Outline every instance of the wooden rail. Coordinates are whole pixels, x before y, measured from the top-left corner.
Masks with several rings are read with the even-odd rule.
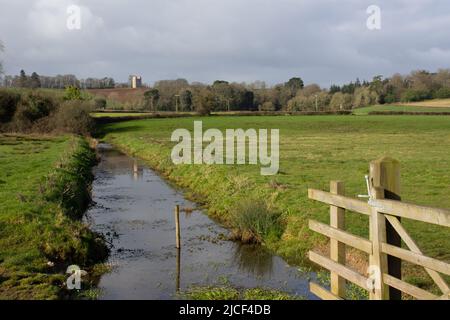
[[[371,214],[372,207],[376,207],[381,212],[394,216],[407,218],[419,221],[443,226],[450,227],[450,213],[448,210],[421,206],[404,202],[389,200],[373,200],[368,203],[360,200],[332,194],[333,193],[313,189],[309,189],[308,192],[309,199],[319,201],[334,206],[347,209],[348,210],[370,216]]]
[[[309,255],[309,260],[330,271],[330,291],[314,283],[309,284],[312,293],[325,300],[341,300],[346,298],[346,282],[351,282],[368,291],[371,300],[378,300],[399,299],[403,293],[416,299],[431,300],[443,299],[448,300],[450,296],[449,286],[441,274],[450,276],[450,264],[431,257],[425,256],[403,226],[400,218],[405,218],[437,225],[444,227],[450,227],[450,210],[419,206],[392,199],[399,199],[399,166],[397,161],[389,158],[384,158],[371,163],[370,169],[371,173],[369,180],[369,202],[351,198],[344,196],[344,186],[342,182],[332,181],[330,185],[330,192],[310,189],[308,193],[309,198],[330,205],[330,226],[313,220],[309,220],[309,229],[330,238],[330,258],[311,251]],[[436,295],[406,282],[401,279],[401,260],[423,267],[440,290],[443,295]],[[369,217],[369,240],[349,233],[345,230],[345,210],[360,213]],[[362,274],[346,266],[345,255],[346,246],[352,247],[369,255],[369,276]],[[409,250],[401,247],[402,240]]]

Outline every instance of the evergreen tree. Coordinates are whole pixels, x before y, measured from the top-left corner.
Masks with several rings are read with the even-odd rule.
[[[147,104],[150,104],[151,111],[156,111],[156,109],[158,102],[160,98],[160,93],[158,89],[157,89],[154,88],[149,90],[144,93],[144,99],[146,100]]]
[[[21,70],[20,73],[18,86],[22,88],[28,87],[28,78],[24,70]]]
[[[302,79],[298,77],[293,77],[295,78],[292,78],[284,85],[288,88],[295,92],[299,90],[304,88],[304,83]]]
[[[40,78],[38,74],[35,72],[33,72],[30,79],[29,84],[30,87],[34,89],[36,88],[40,88],[41,86]]]
[[[329,90],[329,93],[332,94],[336,93],[341,91],[341,87],[337,85],[333,84],[333,86],[332,84]]]

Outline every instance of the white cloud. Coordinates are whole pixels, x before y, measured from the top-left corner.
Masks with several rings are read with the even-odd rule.
[[[73,5],[79,6],[81,10],[80,14],[82,23],[82,28],[79,32],[86,35],[92,32],[97,32],[103,25],[103,19],[94,15],[89,7],[80,4],[76,1],[68,0],[37,0],[32,6],[27,16],[28,32],[41,40],[56,40],[60,41],[67,37],[69,32],[75,32],[67,29],[67,21],[70,16],[67,11],[68,8]]]

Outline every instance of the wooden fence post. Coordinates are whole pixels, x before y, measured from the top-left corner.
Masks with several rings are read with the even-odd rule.
[[[372,289],[369,293],[370,300],[389,300],[389,287],[384,282],[384,274],[388,272],[387,254],[382,253],[381,247],[381,243],[386,242],[386,220],[384,214],[378,212],[377,208],[372,208],[369,222],[370,228],[369,226],[370,239],[372,243],[372,255],[369,256],[369,279],[372,280]],[[371,191],[371,195],[372,199],[384,199],[384,190],[381,188],[372,186]]]
[[[373,189],[372,195],[376,198],[383,198],[393,200],[401,200],[400,193],[400,163],[394,159],[385,157],[378,160],[372,161],[370,164],[370,182]],[[386,243],[396,246],[401,247],[401,237],[395,230],[393,227],[384,217],[375,217],[375,220],[380,220],[378,226],[385,225],[385,231],[381,231],[380,237],[384,237],[385,232]],[[396,278],[401,279],[401,260],[395,257],[387,256],[387,273]],[[388,294],[383,297],[392,300],[401,300],[401,291],[391,287],[390,286]],[[373,231],[376,226],[371,226],[370,230]],[[375,222],[372,218],[371,222]]]
[[[179,249],[181,248],[181,239],[180,220],[180,206],[178,205],[176,205],[175,210],[175,215],[176,233],[176,248]]]
[[[345,244],[338,241],[334,239],[330,239],[330,259],[345,266]],[[341,230],[345,230],[345,209],[340,208],[335,206],[330,206],[330,226]],[[330,276],[331,284],[331,291],[333,294],[342,298],[345,298],[345,291],[346,283],[345,279],[341,277],[337,274],[332,271]],[[330,193],[338,195],[345,195],[344,184],[339,181],[331,181],[330,186]]]

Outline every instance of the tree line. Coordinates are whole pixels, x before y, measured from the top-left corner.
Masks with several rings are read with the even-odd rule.
[[[238,83],[218,80],[209,85],[197,82],[190,83],[184,79],[157,81],[153,87],[149,87],[139,101],[123,105],[122,109],[130,109],[152,111],[197,111],[201,113],[206,113],[216,111],[287,111],[291,112],[302,111],[332,111],[347,110],[377,104],[386,104],[402,102],[413,102],[436,98],[444,99],[450,97],[450,69],[441,69],[434,73],[424,70],[414,71],[407,75],[396,74],[389,78],[381,76],[376,76],[370,81],[363,81],[357,80],[341,85],[333,85],[329,88],[325,89],[316,84],[305,84],[302,78],[298,77],[291,78],[285,83],[269,86],[264,81],[257,81],[253,83]],[[54,77],[41,76],[34,72],[29,76],[22,70],[18,76],[5,76],[4,81],[5,87],[44,88],[62,89],[69,87],[75,87],[83,89],[124,87],[110,78],[99,79],[91,78],[79,80],[73,75],[58,75]]]
[[[441,99],[450,98],[450,69],[442,69],[434,73],[423,70],[414,71],[405,76],[396,74],[389,78],[383,78],[383,76],[376,76],[370,81],[360,81],[359,79],[343,85],[333,85],[326,90],[315,84],[305,85],[303,80],[299,77],[295,77],[284,83],[270,87],[261,81],[253,83],[231,83],[221,80],[217,80],[211,85],[199,83],[189,83],[184,79],[159,81],[144,94],[144,100],[140,108],[152,111],[197,111],[205,113],[213,111],[330,111],[349,110],[376,104],[386,104],[402,102],[413,102],[436,98]]]
[[[114,79],[109,77],[99,78],[101,79],[96,78],[78,79],[75,75],[69,74],[65,75],[47,76],[38,75],[35,71],[29,77],[24,70],[21,70],[19,75],[14,76],[8,75],[3,77],[2,86],[6,87],[30,88],[34,89],[38,88],[59,89],[63,89],[72,86],[84,89],[107,89],[116,87],[116,83]]]

